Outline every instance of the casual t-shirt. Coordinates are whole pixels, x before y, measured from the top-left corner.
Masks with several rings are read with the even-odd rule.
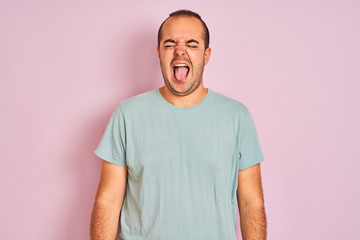
[[[264,159],[259,143],[253,120],[246,106],[240,102],[209,89],[205,98],[195,106],[184,108],[178,107],[167,102],[157,88],[121,101],[113,113],[100,143],[94,152],[98,156],[107,161],[120,166],[127,166],[128,176],[125,195],[119,223],[119,240],[235,240],[238,172],[263,161]]]

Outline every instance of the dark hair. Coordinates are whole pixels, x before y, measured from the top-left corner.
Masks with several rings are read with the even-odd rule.
[[[160,45],[160,41],[162,37],[162,35],[161,31],[164,24],[170,17],[181,16],[194,17],[200,20],[203,26],[204,30],[204,36],[205,48],[206,50],[209,46],[210,40],[210,36],[209,31],[205,23],[201,18],[201,17],[198,13],[188,10],[180,10],[170,13],[168,18],[164,20],[160,27],[158,31],[158,48]]]

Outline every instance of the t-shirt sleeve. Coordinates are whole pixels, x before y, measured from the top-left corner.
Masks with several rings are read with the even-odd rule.
[[[108,123],[106,129],[100,142],[94,152],[97,156],[107,161],[120,166],[127,166],[125,148],[126,150],[126,138],[125,123],[124,118],[118,105],[112,114]]]
[[[263,161],[264,161],[264,157],[260,146],[257,133],[252,116],[246,107],[244,112],[240,119],[240,128],[238,137],[239,159],[239,166],[238,170],[243,170]]]

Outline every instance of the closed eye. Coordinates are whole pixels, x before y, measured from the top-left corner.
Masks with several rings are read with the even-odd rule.
[[[175,43],[175,41],[171,39],[168,39],[164,41],[164,46],[165,48],[169,48],[175,46],[176,41]]]
[[[163,48],[170,48],[176,46],[173,44],[168,44],[163,46],[165,47]]]

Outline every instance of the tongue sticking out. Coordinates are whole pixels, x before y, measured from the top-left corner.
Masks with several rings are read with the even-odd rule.
[[[189,69],[186,67],[175,67],[175,76],[176,80],[181,81],[183,81],[186,77],[188,73]]]

